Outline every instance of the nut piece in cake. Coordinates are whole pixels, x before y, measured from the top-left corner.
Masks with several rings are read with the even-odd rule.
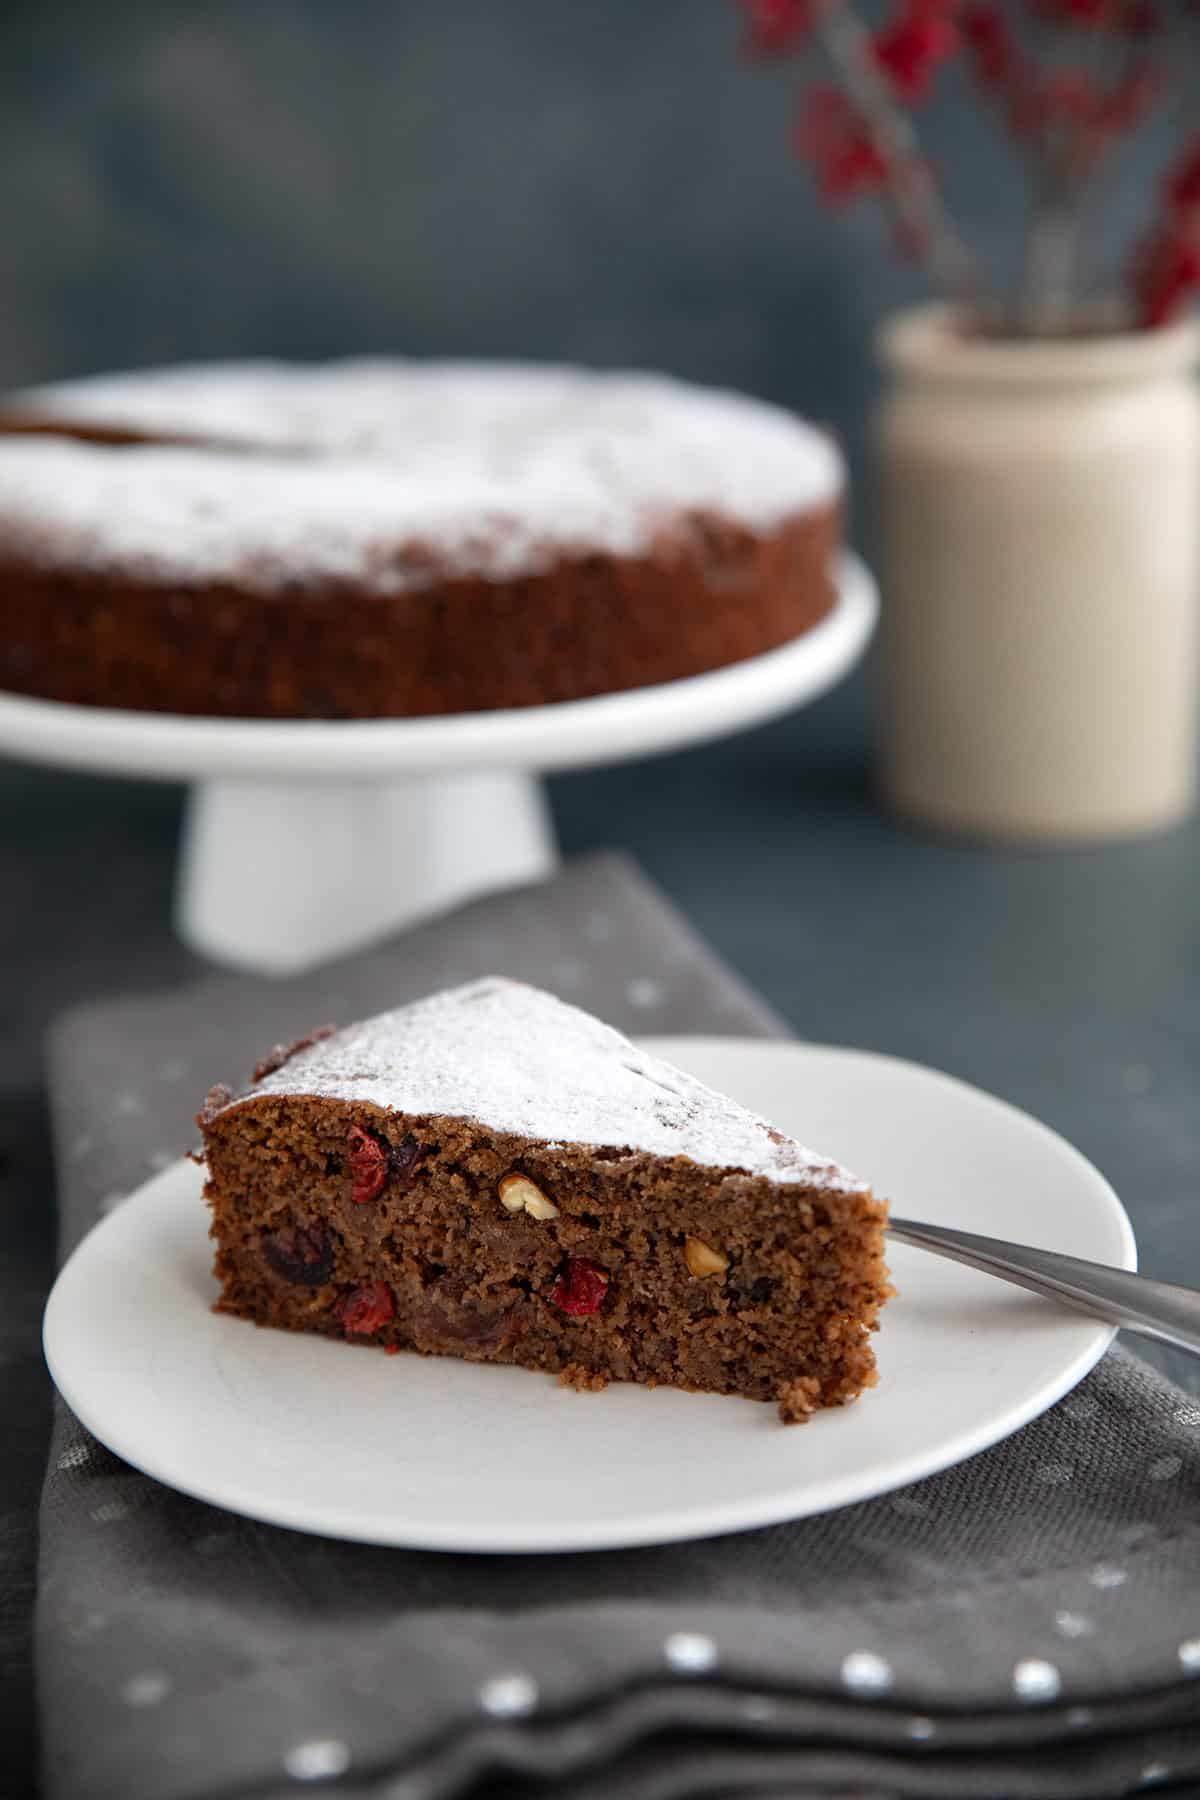
[[[684,1255],[689,1269],[693,1276],[703,1279],[716,1275],[723,1275],[729,1268],[729,1259],[722,1253],[696,1237],[688,1236],[685,1242]]]
[[[559,1217],[559,1209],[534,1182],[524,1175],[512,1172],[500,1181],[498,1190],[502,1203],[509,1212],[516,1213],[523,1211],[535,1219],[545,1221]]]

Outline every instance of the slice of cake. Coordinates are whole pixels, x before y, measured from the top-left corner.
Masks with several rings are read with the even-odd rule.
[[[865,1184],[587,1014],[527,985],[489,978],[268,1054],[243,1095],[215,1087],[201,1112],[222,1310],[265,1324],[377,1345],[548,1370],[581,1387],[628,1379],[775,1400],[788,1422],[851,1399],[876,1380],[869,1338],[889,1289],[883,1260],[885,1208]]]

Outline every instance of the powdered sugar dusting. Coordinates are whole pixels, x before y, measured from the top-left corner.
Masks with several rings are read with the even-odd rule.
[[[684,1156],[707,1168],[743,1170],[776,1181],[861,1190],[865,1185],[830,1161],[772,1129],[767,1123],[663,1060],[646,1055],[612,1027],[538,989],[497,978],[487,978],[356,1024],[305,1050],[231,1103],[234,1108],[261,1095],[311,1095],[364,1102],[406,1113],[440,1114],[473,1119],[486,1128],[563,1143],[634,1150],[663,1156]]]
[[[723,517],[759,531],[837,499],[843,481],[841,459],[829,439],[785,412],[749,398],[646,374],[603,374],[552,366],[362,359],[308,367],[265,362],[186,367],[62,384],[11,397],[8,413],[187,440],[187,444],[113,447],[51,437],[0,438],[0,532],[45,561],[110,568],[186,583],[232,577],[268,592],[300,580],[362,579],[385,591],[424,585],[447,571],[501,577],[534,570],[571,553],[637,554],[694,515]]]

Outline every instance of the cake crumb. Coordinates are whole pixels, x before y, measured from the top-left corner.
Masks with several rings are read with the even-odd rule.
[[[234,1099],[233,1090],[225,1083],[217,1083],[208,1090],[200,1111],[195,1116],[195,1124],[203,1130],[213,1122],[219,1112]]]
[[[277,1044],[256,1064],[250,1081],[256,1085],[280,1069],[297,1054],[336,1034],[338,1028],[331,1024],[318,1027],[288,1045]]]
[[[820,1381],[814,1377],[797,1377],[782,1388],[778,1396],[778,1410],[780,1419],[786,1424],[805,1423],[821,1406]]]
[[[610,1385],[610,1379],[607,1375],[591,1370],[580,1364],[574,1363],[565,1366],[558,1374],[558,1384],[565,1387],[570,1387],[580,1392],[598,1392]]]

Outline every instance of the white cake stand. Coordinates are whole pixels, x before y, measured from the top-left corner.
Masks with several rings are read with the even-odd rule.
[[[766,720],[818,697],[853,665],[870,639],[879,608],[876,588],[864,564],[847,554],[838,564],[838,604],[821,624],[783,648],[698,677],[581,701],[423,719],[350,722],[227,720],[101,709],[0,693],[0,750],[49,766],[192,784],[178,876],[176,918],[180,935],[194,948],[222,962],[266,973],[292,972],[353,948],[388,931],[472,896],[543,877],[556,865],[556,850],[539,773],[593,766],[698,744]]]

